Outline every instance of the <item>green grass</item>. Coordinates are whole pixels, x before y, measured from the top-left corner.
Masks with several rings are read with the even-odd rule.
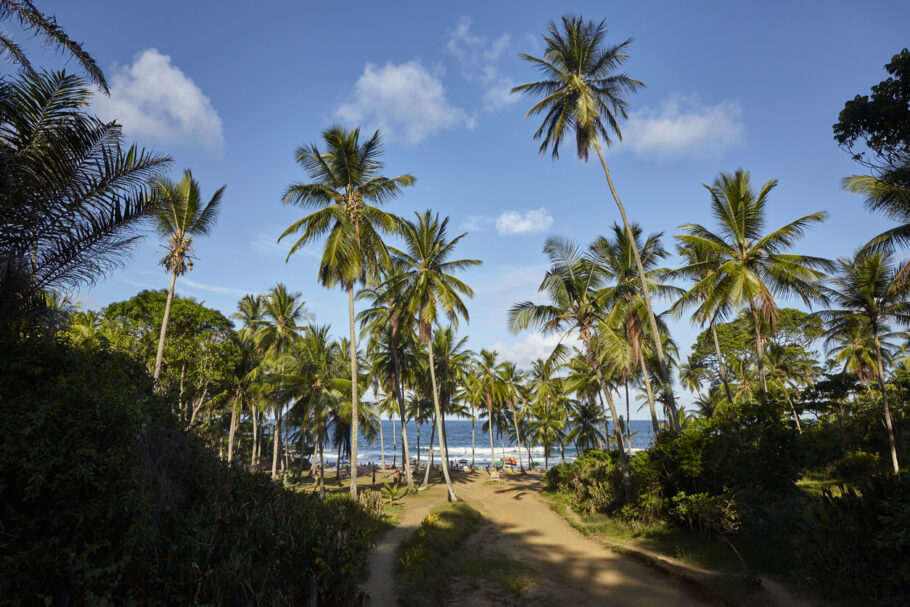
[[[465,550],[466,543],[483,523],[483,515],[465,503],[446,504],[434,508],[415,533],[399,545],[397,552],[398,562],[395,569],[396,579],[400,587],[399,596],[402,604],[409,607],[428,607],[447,603],[451,597],[453,581],[457,578],[465,580],[472,588],[478,588],[484,583],[517,597],[533,579],[520,563],[499,555],[485,554],[477,550]]]

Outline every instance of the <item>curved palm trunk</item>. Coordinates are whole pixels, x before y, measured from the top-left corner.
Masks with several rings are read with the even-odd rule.
[[[724,386],[726,396],[729,404],[733,404],[733,399],[727,376],[726,369],[721,352],[715,325],[715,319],[712,317],[710,324],[711,331],[718,363],[718,368],[720,377]]]
[[[156,384],[156,386],[159,378],[162,361],[170,310],[174,293],[177,275],[176,271],[173,271],[165,307],[159,339],[153,376]]]
[[[449,501],[454,502],[460,501],[454,489],[450,476],[448,468],[447,455],[443,442],[445,437],[444,426],[444,420],[441,411],[434,367],[434,360],[432,338],[427,342],[428,346],[429,363],[434,405],[437,420],[440,449],[442,471],[447,486]]]
[[[391,348],[392,352],[393,366],[395,376],[393,379],[393,387],[396,392],[396,400],[398,404],[400,417],[403,457],[402,464],[405,470],[408,492],[414,492],[414,486],[412,471],[411,472],[409,449],[407,438],[405,405],[400,376],[400,366],[398,356],[398,343],[396,338]],[[419,465],[419,421],[418,423],[418,467]]]
[[[596,363],[593,353],[590,334],[586,329],[581,336],[584,341],[586,349],[586,355],[589,364],[593,369],[603,392],[604,396],[608,403],[612,417],[614,421],[614,433],[616,437],[617,445],[619,456],[623,487],[626,499],[631,498],[631,484],[629,464],[624,442],[622,431],[618,422],[619,418],[616,407],[600,368]]]
[[[382,419],[380,414],[379,421],[380,432],[381,454],[381,466],[384,470],[385,467],[384,454],[384,441],[382,425]]]
[[[251,404],[252,439],[250,467],[252,468],[256,464],[257,446],[257,423],[256,408],[255,404]]]
[[[353,499],[357,499],[358,448],[359,402],[358,367],[354,307],[354,292],[353,283],[347,286],[349,306],[350,346],[350,357],[352,381],[352,393],[351,450],[350,463],[351,467],[350,484],[350,494]]]
[[[656,319],[651,302],[647,281],[637,244],[624,208],[613,183],[609,169],[606,163],[599,144],[595,138],[594,145],[601,163],[613,197],[620,212],[626,232],[630,242],[642,287],[642,295],[647,310],[652,337],[662,376],[667,393],[668,403],[671,413],[671,424],[674,430],[679,431],[678,413],[672,387],[672,381],[665,358]]]
[[[761,390],[766,393],[767,389],[766,377],[764,367],[764,362],[763,341],[761,335],[761,325],[758,311],[754,304],[754,301],[750,300],[750,308],[753,318],[754,329],[756,338],[755,343],[758,370]]]
[[[495,460],[495,452],[493,434],[493,414],[492,395],[488,390],[486,393],[486,397],[488,413],[488,425],[490,445],[490,452],[491,456],[490,461],[490,465],[491,469]]]
[[[798,432],[798,433],[802,434],[801,425],[793,402],[785,385],[782,390],[788,403],[790,406],[792,413]]]
[[[509,400],[509,405],[512,416],[514,429],[515,429],[520,469],[521,473],[524,473],[524,470],[521,449],[522,447],[521,443],[519,430],[514,404],[511,398]]]
[[[655,407],[653,391],[649,376],[647,370],[642,348],[638,348],[638,353],[639,363],[641,367],[646,390],[652,423],[653,430],[655,439],[660,433],[660,429]],[[627,423],[630,433],[630,420],[626,419]]]
[[[886,389],[883,368],[883,362],[877,324],[873,323],[873,332],[876,349],[876,353],[878,370],[877,376],[880,389],[882,393],[882,399],[885,424],[888,436],[889,446],[894,475],[899,475],[900,471],[891,416],[886,394]]]
[[[472,449],[471,467],[472,472],[475,466],[475,415],[473,402],[471,406],[472,408],[472,419],[471,417],[472,425]]]

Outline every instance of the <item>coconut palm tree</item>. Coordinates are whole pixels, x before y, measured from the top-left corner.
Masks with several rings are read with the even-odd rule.
[[[576,451],[580,453],[588,449],[603,448],[604,438],[599,427],[601,420],[601,411],[595,400],[590,399],[571,401],[571,408],[569,412],[569,424],[572,428],[565,437],[576,444]]]
[[[564,411],[554,404],[548,405],[538,403],[532,409],[532,419],[529,424],[529,428],[535,441],[541,444],[544,450],[545,466],[547,469],[553,443],[561,444],[565,435],[565,418]]]
[[[518,419],[515,406],[515,402],[520,399],[523,389],[524,374],[518,370],[517,366],[511,361],[505,361],[499,365],[499,376],[502,387],[502,396],[510,411],[514,428],[518,450],[520,471],[524,474],[524,469],[521,451],[521,435],[519,430]]]
[[[716,322],[725,318],[729,309],[729,303],[711,293],[711,289],[716,285],[709,278],[719,275],[721,263],[721,257],[715,254],[712,249],[694,244],[681,242],[677,246],[677,252],[684,260],[683,266],[679,269],[667,272],[667,278],[683,278],[694,281],[695,286],[681,296],[670,309],[675,319],[679,319],[685,309],[692,306],[697,307],[691,317],[692,323],[702,326],[708,323],[715,348],[719,377],[723,385],[728,402],[732,404],[733,399],[716,329]]]
[[[291,184],[284,193],[283,204],[317,209],[293,223],[279,236],[279,241],[292,234],[302,233],[289,251],[287,259],[307,244],[322,237],[326,237],[319,269],[319,281],[329,289],[339,284],[348,293],[351,377],[357,377],[357,344],[355,330],[354,283],[378,277],[381,268],[390,266],[390,255],[381,235],[399,231],[399,219],[374,205],[381,205],[400,195],[402,189],[416,183],[414,176],[406,175],[390,178],[380,175],[383,165],[380,159],[383,150],[378,130],[366,141],[361,144],[359,127],[349,131],[336,124],[321,133],[326,148],[323,152],[314,144],[296,149],[296,159],[313,182]],[[359,393],[358,382],[354,380],[352,387],[352,425],[351,429],[352,475],[350,489],[353,498],[358,494],[356,480]]]
[[[643,342],[647,332],[648,309],[644,304],[642,283],[638,274],[634,251],[639,251],[639,262],[645,273],[647,290],[660,297],[667,297],[681,293],[680,289],[659,281],[667,270],[655,266],[668,254],[660,243],[661,233],[650,234],[645,242],[640,243],[642,230],[638,224],[631,225],[632,239],[620,225],[614,223],[612,240],[602,236],[591,245],[601,263],[608,286],[603,306],[611,310],[610,316],[621,326],[625,339],[640,370],[646,388],[655,436],[659,431],[652,387],[645,363],[646,349]],[[671,415],[671,425],[678,431],[675,416]],[[662,336],[650,339],[651,343],[663,342]]]
[[[551,266],[539,288],[539,292],[546,293],[551,303],[539,305],[529,301],[516,304],[509,311],[510,328],[515,332],[533,327],[548,333],[558,333],[563,341],[571,332],[576,331],[585,348],[585,358],[597,376],[603,394],[609,405],[612,419],[615,423],[619,419],[609,386],[598,359],[594,336],[596,325],[604,317],[601,261],[594,250],[589,250],[583,254],[573,242],[557,237],[549,237],[544,247],[544,253],[550,258]],[[628,459],[622,434],[616,424],[615,431],[624,488],[629,498],[631,490],[631,485]]]
[[[503,390],[501,379],[498,374],[499,364],[496,359],[499,354],[495,351],[481,349],[475,362],[475,376],[478,382],[476,387],[482,394],[486,405],[490,446],[490,465],[496,460],[495,455],[493,435],[494,403],[498,403],[501,399]]]
[[[153,376],[157,383],[160,373],[170,310],[177,278],[193,268],[192,238],[209,234],[215,224],[226,185],[219,188],[207,203],[203,205],[198,181],[194,180],[190,169],[185,169],[181,180],[176,183],[164,177],[159,178],[153,183],[152,192],[154,207],[154,223],[159,234],[168,239],[164,254],[159,263],[172,275],[161,328]]]
[[[81,44],[71,39],[57,23],[53,16],[47,16],[37,9],[31,0],[0,0],[0,21],[16,20],[21,28],[29,31],[34,35],[43,37],[46,45],[53,46],[61,52],[66,52],[77,60],[92,80],[105,94],[109,94],[109,88],[103,73],[91,56],[82,48]],[[31,76],[38,75],[21,47],[16,42],[8,30],[0,28],[0,56],[5,55],[9,57]]]
[[[825,345],[827,354],[831,357],[829,360],[841,367],[841,374],[855,376],[856,380],[868,389],[869,383],[877,378],[877,351],[869,322],[863,318],[847,323],[841,323],[836,331],[829,330],[826,334]],[[883,360],[886,365],[891,363],[891,349],[885,340],[880,337],[880,341]]]
[[[412,328],[407,310],[407,298],[405,297],[402,265],[394,263],[384,272],[378,285],[371,285],[361,291],[357,297],[370,300],[370,307],[362,311],[358,316],[364,331],[369,331],[373,337],[371,347],[383,344],[382,353],[378,353],[379,363],[385,366],[389,380],[389,390],[397,404],[401,427],[403,464],[409,493],[415,491],[411,467],[406,424],[407,417],[404,397],[403,380],[401,371],[402,345],[403,333],[410,332]]]
[[[891,250],[895,247],[910,244],[910,163],[905,161],[878,175],[856,175],[848,177],[844,180],[844,190],[864,195],[866,207],[872,211],[880,213],[893,220],[901,222],[898,226],[890,229],[875,237],[864,246],[864,250]],[[909,268],[906,264],[901,270],[905,274]]]
[[[883,251],[868,253],[860,252],[853,259],[841,258],[837,261],[837,272],[824,291],[834,308],[820,311],[819,315],[828,323],[828,335],[844,332],[861,319],[867,321],[875,346],[876,362],[876,374],[882,396],[884,419],[894,474],[898,475],[900,471],[885,381],[881,337],[887,330],[888,323],[895,321],[905,325],[910,323],[910,303],[906,300],[910,289],[910,282],[901,278],[899,269],[894,266],[893,254]]]
[[[261,298],[262,319],[259,323],[254,335],[255,340],[260,349],[267,355],[278,355],[284,352],[294,343],[299,341],[304,327],[301,322],[312,319],[312,315],[305,310],[305,301],[301,299],[302,293],[289,291],[283,283],[279,283]],[[246,305],[242,300],[240,305]]]
[[[708,310],[720,309],[727,305],[737,308],[748,306],[754,322],[756,357],[761,391],[767,391],[761,326],[764,319],[773,330],[777,316],[776,296],[798,296],[806,305],[823,298],[819,289],[819,283],[833,266],[830,261],[816,257],[786,253],[810,226],[825,220],[826,212],[808,214],[769,233],[764,233],[768,198],[778,181],[767,181],[756,194],[752,187],[749,174],[740,168],[733,174],[721,173],[711,186],[703,184],[710,194],[712,213],[720,224],[719,234],[696,224],[680,226],[686,233],[676,237],[684,245],[709,251],[711,256],[684,267],[683,272],[706,275],[689,291],[705,295],[704,307]]]
[[[627,118],[628,101],[624,97],[645,85],[616,70],[625,62],[631,39],[615,45],[607,45],[605,41],[607,33],[605,22],[584,21],[581,17],[562,16],[561,26],[551,21],[548,26],[548,34],[544,35],[545,51],[542,59],[521,53],[522,58],[532,63],[544,76],[544,80],[514,87],[511,92],[544,97],[527,112],[526,117],[543,113],[545,118],[533,137],[541,141],[540,153],[551,150],[554,158],[558,158],[558,146],[567,134],[574,134],[577,156],[586,162],[592,147],[598,155],[611,193],[619,211],[629,240],[634,243],[635,239],[625,208],[618,195],[599,143],[601,138],[607,146],[612,145],[614,136],[621,141],[622,135],[618,120]],[[655,346],[674,418],[676,409],[668,368],[665,364],[657,323],[651,303],[645,270],[637,246],[632,248]]]
[[[427,346],[429,367],[437,425],[440,438],[445,436],[434,362],[432,328],[441,315],[445,315],[453,326],[457,327],[459,316],[468,321],[469,315],[461,296],[473,297],[473,290],[451,273],[480,265],[481,261],[473,259],[451,260],[455,246],[467,233],[449,239],[447,232],[449,217],[442,220],[428,210],[421,214],[416,214],[417,222],[408,221],[403,224],[402,231],[404,250],[396,250],[396,258],[406,267],[401,278],[409,299],[408,312],[417,320],[419,341]],[[448,491],[450,501],[459,501],[449,475],[447,462],[443,457],[442,468]]]

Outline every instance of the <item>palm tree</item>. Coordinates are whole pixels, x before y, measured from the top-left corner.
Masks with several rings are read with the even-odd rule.
[[[869,383],[877,377],[877,350],[868,321],[864,318],[848,323],[842,323],[836,331],[829,330],[826,335],[825,343],[826,349],[831,361],[837,365],[842,365],[841,374],[855,376],[856,380],[868,389]],[[881,342],[883,361],[887,364],[891,363],[890,348],[886,347],[886,343],[882,338]]]
[[[629,240],[634,243],[635,238],[623,204],[618,195],[599,143],[601,137],[608,147],[613,144],[612,133],[621,141],[622,136],[618,120],[627,118],[628,103],[624,96],[645,85],[641,82],[616,71],[627,59],[626,51],[631,43],[631,38],[617,45],[605,45],[606,29],[605,22],[585,21],[581,18],[562,16],[561,27],[551,21],[548,26],[548,35],[544,35],[545,51],[542,59],[525,54],[519,55],[536,66],[546,79],[513,87],[512,92],[544,97],[527,112],[526,117],[542,113],[546,116],[533,137],[542,140],[540,148],[541,155],[551,148],[554,159],[558,157],[558,146],[567,134],[574,131],[577,157],[587,162],[591,147],[597,152],[612,195],[619,211]],[[676,409],[668,368],[665,364],[662,346],[658,338],[659,332],[648,289],[646,273],[637,247],[633,245],[632,250],[638,272],[655,348],[674,418]]]
[[[359,127],[349,131],[335,124],[321,134],[327,150],[322,151],[314,144],[296,149],[296,159],[313,182],[291,184],[284,194],[283,204],[318,209],[290,225],[278,239],[303,231],[288,253],[287,260],[299,249],[314,240],[326,236],[319,272],[319,281],[329,289],[339,284],[348,292],[351,377],[358,377],[354,303],[354,284],[377,277],[381,268],[389,266],[390,256],[382,237],[382,233],[394,233],[399,231],[399,218],[367,203],[381,205],[398,196],[403,188],[415,184],[415,178],[409,175],[388,178],[380,175],[382,147],[378,130],[365,142],[361,143]],[[352,473],[350,489],[352,497],[357,497],[357,450],[359,394],[358,381],[351,383],[352,420],[351,451]]]
[[[844,189],[864,196],[866,207],[872,211],[881,213],[891,219],[902,223],[896,227],[890,229],[875,237],[864,246],[864,250],[891,250],[896,246],[906,246],[910,241],[910,164],[905,160],[903,164],[899,164],[878,176],[870,175],[855,175],[844,179]],[[901,270],[905,274],[909,268],[906,264]]]
[[[659,431],[652,387],[645,363],[646,350],[643,340],[647,333],[645,329],[648,311],[644,303],[644,295],[636,266],[634,251],[639,251],[639,262],[645,273],[647,290],[665,298],[681,291],[676,287],[661,283],[659,279],[667,271],[654,266],[668,254],[660,242],[661,233],[649,235],[644,244],[640,244],[641,228],[636,224],[631,225],[632,239],[619,225],[613,224],[613,238],[600,237],[592,244],[608,282],[613,284],[607,289],[604,307],[612,308],[611,313],[621,327],[633,358],[641,371],[646,388],[655,436]],[[651,343],[663,342],[662,336],[652,337]],[[671,425],[678,430],[675,415],[671,415]],[[667,333],[661,322],[658,327],[664,329],[662,335]]]
[[[161,328],[154,370],[154,378],[157,383],[160,374],[169,315],[177,277],[193,269],[192,237],[198,235],[207,235],[212,229],[218,214],[220,201],[226,186],[219,188],[204,206],[201,201],[201,195],[198,181],[193,179],[191,171],[187,169],[183,174],[183,178],[177,183],[163,177],[158,179],[153,183],[152,192],[154,203],[154,219],[156,228],[159,234],[168,239],[164,255],[160,262],[171,275],[171,280]]]
[[[529,422],[529,427],[536,442],[541,443],[544,451],[545,467],[547,469],[553,442],[561,445],[565,434],[564,430],[565,426],[564,413],[555,405],[545,405],[538,403],[532,410],[533,419]]]
[[[515,401],[519,399],[523,390],[522,384],[524,377],[513,362],[509,361],[505,361],[499,365],[499,376],[503,389],[502,396],[510,411],[516,438],[518,450],[520,471],[524,473],[523,463],[521,453],[521,438],[515,406]]]
[[[102,71],[91,56],[82,48],[81,44],[71,39],[57,23],[53,16],[49,17],[40,12],[30,0],[0,0],[0,21],[15,19],[22,28],[43,37],[46,45],[54,46],[61,52],[66,51],[79,62],[91,79],[105,94],[109,94],[109,88]],[[31,76],[37,76],[36,72],[22,49],[7,30],[0,28],[0,55],[7,55]]]
[[[598,424],[601,420],[600,410],[596,402],[590,399],[571,401],[571,408],[569,412],[571,429],[566,438],[573,441],[576,445],[576,451],[580,453],[587,449],[603,448],[604,438],[600,431]]]
[[[600,260],[592,250],[583,255],[575,243],[556,237],[551,237],[545,242],[544,253],[550,258],[551,266],[539,288],[550,300],[549,304],[539,305],[529,301],[516,304],[509,310],[509,320],[512,330],[516,332],[533,326],[545,332],[561,334],[561,341],[576,330],[585,348],[585,356],[590,367],[596,374],[603,394],[609,405],[612,419],[615,423],[619,419],[607,380],[599,363],[595,345],[594,332],[596,325],[603,317],[602,303],[604,294],[601,288],[603,280]],[[631,486],[629,464],[622,434],[617,423],[615,428],[624,488],[628,498],[631,494]]]
[[[427,345],[432,394],[440,439],[445,436],[434,362],[432,329],[440,314],[445,314],[451,324],[457,327],[459,315],[468,321],[469,315],[461,296],[473,297],[473,289],[450,273],[482,264],[480,260],[470,259],[451,260],[455,247],[466,234],[465,232],[449,240],[447,233],[448,217],[441,221],[428,210],[421,214],[417,214],[417,222],[408,221],[403,224],[404,251],[396,251],[396,257],[405,267],[401,280],[406,286],[409,302],[408,309],[412,317],[417,317],[419,341]],[[447,462],[443,456],[442,468],[451,501],[458,501],[449,474]]]
[[[305,310],[305,301],[301,300],[302,294],[298,292],[290,292],[284,284],[279,283],[260,299],[263,318],[259,323],[254,335],[258,347],[267,355],[278,355],[284,352],[294,343],[301,339],[301,332],[304,327],[299,323],[303,321],[312,319],[312,315]],[[245,305],[242,300],[241,305]]]
[[[499,364],[496,359],[498,355],[496,351],[481,350],[475,363],[475,371],[478,384],[476,388],[482,393],[487,409],[487,413],[490,447],[490,465],[496,460],[495,455],[493,436],[494,402],[499,402],[502,396],[503,388],[498,372]]]
[[[811,225],[822,222],[828,215],[824,212],[808,214],[768,234],[763,234],[768,196],[777,184],[776,180],[767,181],[756,194],[753,190],[748,173],[740,168],[734,175],[721,173],[711,186],[703,185],[710,192],[712,213],[721,225],[718,235],[697,224],[680,226],[686,233],[676,237],[683,245],[710,251],[711,256],[682,268],[683,272],[705,275],[688,293],[704,294],[705,301],[702,305],[708,310],[716,310],[728,305],[736,308],[748,306],[753,318],[759,380],[762,391],[767,391],[761,326],[764,319],[773,331],[777,316],[776,295],[799,296],[806,305],[822,297],[817,284],[833,266],[830,261],[821,258],[786,253]]]
[[[364,330],[369,330],[372,334],[371,345],[386,344],[384,350],[388,355],[388,372],[390,392],[397,403],[401,429],[404,468],[409,493],[415,491],[411,467],[406,424],[407,419],[401,370],[402,344],[403,333],[411,330],[407,310],[407,299],[403,290],[402,266],[393,262],[390,268],[385,272],[379,285],[366,288],[359,293],[357,297],[370,300],[371,307],[361,312],[358,316]]]
[[[721,258],[713,253],[713,249],[683,242],[677,245],[677,252],[685,261],[681,269],[667,272],[669,278],[680,277],[693,280],[698,288],[694,288],[683,294],[671,307],[671,311],[678,320],[684,309],[691,306],[697,306],[691,317],[692,323],[702,325],[708,322],[717,357],[718,375],[723,385],[728,402],[732,404],[733,399],[716,329],[716,322],[726,316],[729,306],[727,302],[711,293],[711,288],[717,285],[709,279],[720,272]]]
[[[910,282],[902,279],[899,270],[894,267],[893,255],[887,252],[880,251],[869,253],[860,252],[853,259],[841,258],[837,261],[837,271],[829,286],[824,288],[825,293],[835,308],[820,311],[819,315],[828,323],[828,335],[842,333],[863,318],[867,322],[875,345],[876,363],[876,374],[882,396],[882,404],[894,474],[898,475],[900,471],[885,381],[881,337],[889,322],[896,321],[905,324],[910,323],[910,303],[906,300],[910,289]]]
[[[0,160],[5,178],[0,181],[0,314],[8,322],[43,309],[42,290],[61,291],[92,283],[114,267],[139,240],[134,230],[149,216],[148,183],[170,162],[170,158],[153,155],[138,147],[124,147],[120,125],[105,122],[85,112],[92,96],[81,78],[59,72],[20,77],[0,87]]]

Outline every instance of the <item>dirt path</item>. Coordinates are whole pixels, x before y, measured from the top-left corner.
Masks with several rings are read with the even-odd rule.
[[[368,606],[374,607],[397,606],[397,598],[393,576],[393,571],[396,560],[395,552],[401,542],[415,532],[432,507],[444,501],[446,497],[444,485],[431,486],[417,495],[405,498],[402,503],[405,507],[399,525],[388,531],[371,551],[368,557],[369,577],[364,589],[369,597]]]
[[[487,474],[476,473],[461,477],[455,486],[460,498],[481,510],[492,526],[492,530],[484,541],[490,548],[502,552],[523,563],[539,576],[540,584],[531,592],[532,596],[522,597],[520,604],[543,605],[595,605],[655,607],[701,605],[706,604],[676,581],[628,558],[616,554],[580,534],[550,508],[538,494],[540,481],[538,475],[506,476],[502,486],[484,485]]]

